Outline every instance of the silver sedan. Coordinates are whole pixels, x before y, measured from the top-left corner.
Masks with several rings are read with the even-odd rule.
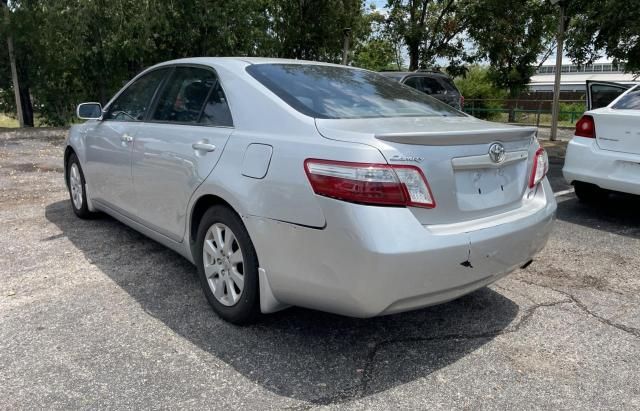
[[[196,265],[204,292],[215,312],[228,321],[241,324],[253,320],[258,313],[271,313],[293,305],[359,317],[397,313],[451,300],[491,283],[529,262],[546,245],[557,205],[546,177],[548,159],[535,137],[536,130],[486,122],[470,117],[420,92],[369,71],[336,65],[288,60],[249,58],[192,58],[161,63],[140,73],[105,105],[85,103],[78,106],[78,116],[89,121],[71,128],[64,153],[65,176],[74,212],[83,219],[103,211],[182,255]]]

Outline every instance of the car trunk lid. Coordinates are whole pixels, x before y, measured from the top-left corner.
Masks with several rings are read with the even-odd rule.
[[[621,110],[609,108],[604,108],[590,113],[594,118],[596,130],[596,140],[598,145],[601,149],[605,150],[635,154],[640,154],[640,113],[636,110]]]
[[[377,147],[389,164],[409,164],[421,168],[427,178],[437,204],[435,209],[410,208],[421,224],[444,224],[471,220],[499,214],[521,207],[526,190],[531,167],[529,159],[533,158],[538,145],[533,143],[536,129],[503,125],[487,122],[470,117],[418,117],[414,118],[389,118],[336,120],[322,119],[316,120],[318,130],[325,138],[369,144]],[[499,164],[492,160],[489,151],[494,143],[504,147],[504,158]]]

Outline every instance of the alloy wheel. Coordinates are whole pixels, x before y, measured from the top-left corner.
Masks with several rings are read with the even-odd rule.
[[[77,164],[73,163],[70,170],[69,177],[69,182],[71,191],[71,195],[73,203],[76,209],[81,210],[83,203],[82,180],[81,182],[80,172]]]
[[[203,245],[203,257],[204,269],[208,285],[217,301],[226,306],[233,306],[240,300],[244,287],[244,259],[240,245],[233,231],[227,226],[221,223],[215,223],[207,230]]]

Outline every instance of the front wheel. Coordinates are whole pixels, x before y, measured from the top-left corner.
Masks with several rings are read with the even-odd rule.
[[[237,324],[246,324],[255,319],[259,311],[258,264],[256,253],[247,231],[238,215],[226,206],[213,206],[203,216],[199,226],[194,255],[202,288],[209,303],[217,314],[226,321]]]
[[[67,180],[72,207],[75,214],[82,219],[86,219],[91,217],[95,214],[88,209],[86,193],[86,181],[79,161],[75,153],[72,153],[69,157],[67,165]]]

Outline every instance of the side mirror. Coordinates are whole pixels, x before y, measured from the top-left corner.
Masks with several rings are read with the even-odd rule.
[[[102,107],[100,103],[94,102],[89,102],[87,103],[82,103],[78,105],[76,113],[78,118],[85,120],[97,120],[102,119]]]

